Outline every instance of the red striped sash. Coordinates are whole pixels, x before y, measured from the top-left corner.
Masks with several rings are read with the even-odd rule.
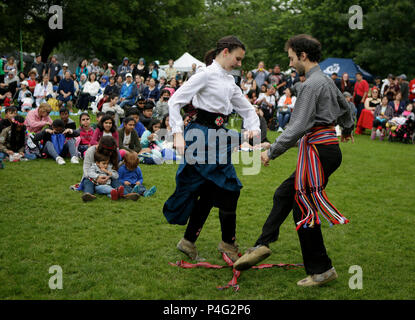
[[[345,224],[349,222],[329,201],[324,190],[324,174],[319,157],[318,151],[315,145],[320,144],[327,145],[339,143],[334,127],[314,127],[311,132],[307,134],[300,140],[297,166],[296,171],[295,187],[296,191],[295,199],[302,212],[302,220],[297,223],[296,231],[302,226],[305,227],[312,227],[316,224],[320,224],[320,220],[318,214],[319,211],[323,216],[331,225],[336,224]],[[309,191],[309,195],[307,197],[307,191]]]

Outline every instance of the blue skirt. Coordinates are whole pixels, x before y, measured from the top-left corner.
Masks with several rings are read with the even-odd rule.
[[[226,143],[219,144],[220,137],[211,136],[214,131],[209,132],[209,128],[198,123],[192,122],[185,128],[184,133],[185,138],[189,139],[192,133],[198,133],[198,137],[204,137],[205,141],[197,141],[196,137],[191,141],[186,141],[186,149],[183,163],[180,164],[176,174],[176,188],[174,192],[165,203],[163,208],[163,212],[168,222],[174,224],[185,225],[194,207],[195,203],[200,195],[201,186],[207,183],[213,186],[212,191],[216,200],[214,202],[217,207],[230,211],[237,208],[236,206],[242,184],[238,178],[234,167],[231,161],[232,150],[240,145],[241,141],[241,136],[238,132],[224,128],[219,129],[217,133],[226,135]],[[194,148],[194,142],[200,147],[192,153],[193,156],[189,156],[189,148]]]

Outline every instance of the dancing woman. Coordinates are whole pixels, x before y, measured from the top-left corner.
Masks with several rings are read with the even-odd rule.
[[[235,241],[236,221],[236,208],[242,185],[231,162],[231,155],[234,145],[230,143],[228,138],[237,132],[226,129],[223,125],[228,115],[234,110],[242,116],[247,132],[246,138],[259,134],[259,120],[254,108],[245,97],[230,73],[234,68],[240,67],[245,54],[245,47],[239,39],[233,36],[227,36],[218,41],[215,49],[210,50],[206,55],[205,59],[207,67],[201,69],[179,88],[169,100],[169,119],[177,151],[183,155],[186,149],[184,163],[180,164],[176,176],[176,189],[174,193],[166,202],[163,209],[164,214],[170,223],[184,225],[188,222],[184,236],[177,245],[178,249],[188,255],[191,259],[202,260],[198,254],[195,243],[210,212],[213,207],[218,207],[222,234],[222,240],[219,244],[218,250],[225,253],[235,262],[239,257],[238,247]],[[179,110],[190,102],[197,110],[197,118],[183,129],[183,121]],[[227,152],[217,152],[225,150],[216,143],[221,139],[211,140],[212,129],[214,134],[223,134],[227,135],[225,146]],[[198,150],[196,157],[190,150],[193,142],[202,147],[203,151]],[[196,141],[185,139],[195,133],[199,133]],[[215,153],[214,161],[207,161],[210,156]],[[240,143],[240,135],[237,135],[238,146]]]

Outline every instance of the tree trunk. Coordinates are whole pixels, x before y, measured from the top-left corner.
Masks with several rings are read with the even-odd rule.
[[[59,32],[54,31],[52,32],[47,32],[45,35],[45,39],[42,45],[41,51],[40,53],[42,57],[42,61],[46,63],[48,60],[49,56],[53,50],[54,49],[56,48],[63,39],[63,37],[60,37]]]

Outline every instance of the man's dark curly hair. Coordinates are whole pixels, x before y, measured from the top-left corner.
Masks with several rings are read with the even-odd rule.
[[[285,52],[290,48],[295,52],[299,59],[302,52],[306,53],[308,58],[312,62],[319,62],[321,58],[321,44],[318,40],[311,36],[306,34],[301,34],[293,37],[288,40],[285,45]]]

